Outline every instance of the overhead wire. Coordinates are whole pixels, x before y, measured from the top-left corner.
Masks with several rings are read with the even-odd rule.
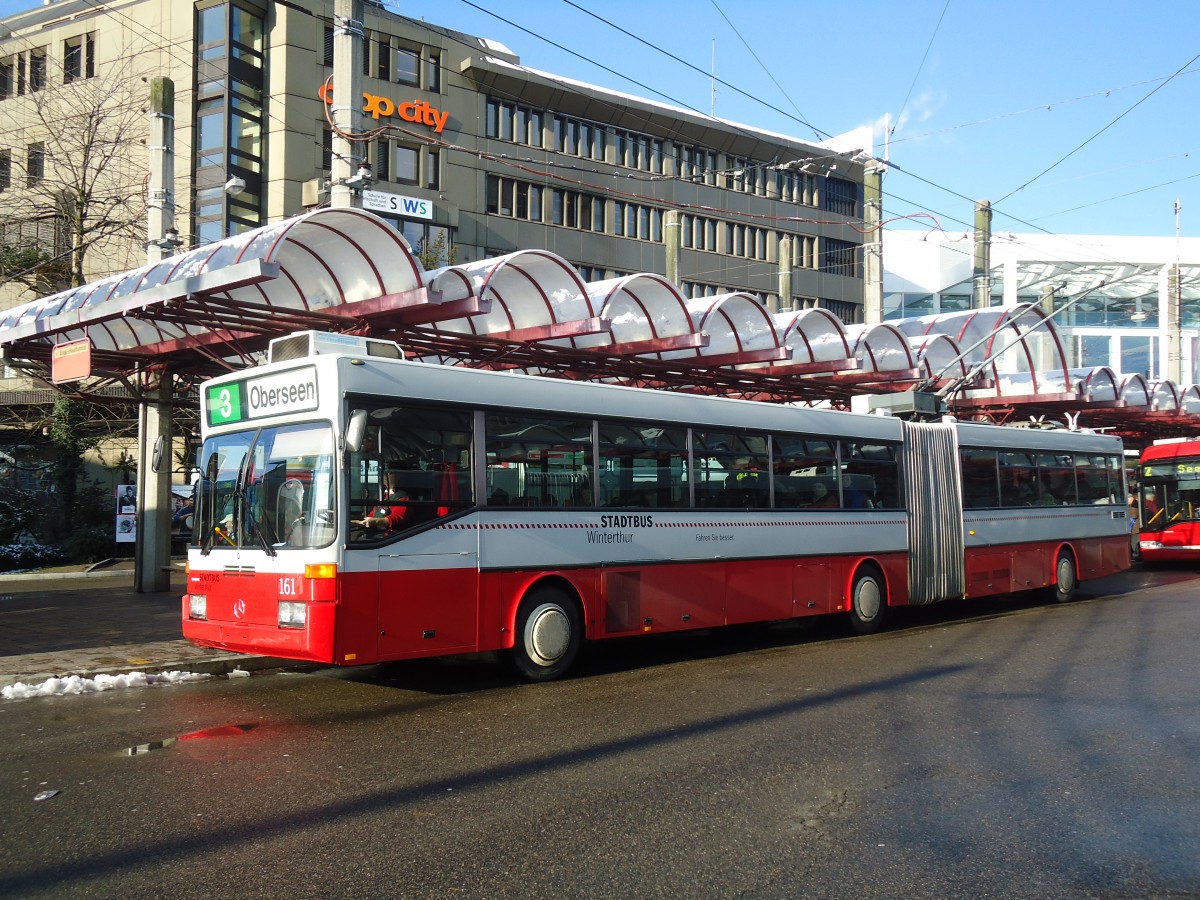
[[[896,117],[896,122],[889,130],[889,140],[899,125],[906,110],[913,91],[923,69],[950,4],[950,0],[946,0],[941,13],[927,44],[924,52],[911,81],[907,92]]]
[[[563,0],[577,9],[603,21],[625,34],[636,40],[661,52],[665,52],[659,47],[645,40],[618,26],[614,25],[601,17],[597,16],[589,11],[583,9],[569,0]],[[469,6],[493,16],[515,28],[540,39],[545,40],[542,36],[516,23],[488,11],[474,3],[469,2],[469,0],[463,0]],[[600,67],[617,76],[630,81],[657,95],[669,100],[677,104],[680,101],[675,100],[669,96],[637,81],[629,78],[621,73],[607,67],[603,66]],[[965,200],[969,203],[975,203],[972,199],[953,191],[926,179],[921,178],[897,165],[891,164],[898,170],[913,177],[915,177],[934,187],[948,191],[952,194]],[[772,218],[781,221],[792,221],[810,224],[821,224],[829,220],[811,219],[804,217],[762,217],[765,218]],[[404,132],[406,129],[399,129],[395,126],[386,126],[378,129],[368,137],[364,137],[363,140],[370,140],[380,136],[385,132]],[[614,194],[623,195],[630,198],[661,202],[661,198],[657,198],[649,197],[631,192],[625,192],[613,191]],[[563,46],[552,41],[546,41],[556,47],[581,59],[594,63],[594,59],[586,58]],[[118,15],[125,16],[119,10],[114,10],[110,9],[96,0],[88,0],[89,4],[103,11],[113,12]],[[760,99],[722,80],[721,81],[722,84],[734,90],[743,95],[756,100]],[[671,54],[667,53],[671,58],[703,74],[703,70],[686,62]],[[446,143],[443,146],[469,153],[474,152],[467,148],[457,146]],[[546,178],[558,177],[555,173],[547,171],[534,172],[534,173]],[[935,211],[929,210],[920,214],[922,216],[937,219],[939,215]],[[798,121],[809,127],[813,127],[814,133],[822,133],[819,129],[809,123],[801,117]],[[630,174],[632,178],[637,179],[646,178],[646,180],[655,180],[656,176],[643,176],[639,174]],[[592,190],[604,190],[604,188],[580,182],[578,183]],[[921,207],[922,205],[897,196],[896,199],[900,200],[903,202],[911,203],[915,206]],[[692,208],[699,210],[708,211],[712,209],[703,205],[696,205]],[[503,157],[496,157],[497,161],[504,163],[511,164],[511,161]],[[770,108],[791,118],[790,114],[766,104]],[[408,17],[397,14],[401,18],[406,19],[417,24],[424,25],[425,23],[420,23]],[[1016,221],[1023,221],[1019,219],[1001,211],[996,210]],[[176,56],[180,61],[190,64],[191,60]],[[957,222],[961,220],[951,218],[942,214],[940,218],[946,218]],[[268,115],[276,121],[281,122],[278,118],[268,113]],[[727,214],[727,211],[721,210],[712,210],[712,211]],[[557,166],[562,164],[552,163],[548,163],[547,166]],[[410,132],[408,132],[409,136],[416,137],[421,137]],[[132,23],[133,20],[126,16],[126,20]],[[701,111],[693,110],[699,114],[704,115]],[[1035,228],[1031,223],[1023,223]],[[308,14],[316,16],[315,12]],[[893,221],[896,219],[892,218],[887,221]],[[941,19],[939,19],[939,26],[940,28]],[[945,7],[942,14],[945,15]],[[1049,232],[1044,229],[1037,229],[1044,231]],[[897,215],[897,218],[902,216]],[[938,227],[941,227],[939,222]],[[947,7],[949,1],[947,0]],[[664,176],[657,176],[660,178]]]
[[[1030,185],[1061,164],[1107,131],[1122,119],[1172,81],[1200,58],[1199,52],[1176,71],[1141,98],[1097,131],[1064,155],[1023,184],[1004,195],[997,203],[1001,203],[1016,193],[1024,190]]]

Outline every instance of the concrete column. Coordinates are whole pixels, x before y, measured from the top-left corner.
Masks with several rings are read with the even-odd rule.
[[[794,248],[794,240],[789,234],[780,238],[778,249],[778,283],[779,309],[772,312],[787,311],[792,310],[793,286]]]
[[[977,309],[987,309],[991,304],[990,255],[992,213],[989,200],[977,201],[975,212],[975,240],[973,260],[973,276],[974,282],[972,308]]]
[[[677,287],[681,285],[680,258],[682,242],[682,213],[677,210],[668,210],[664,213],[663,224],[663,235],[665,251],[665,277],[669,282]]]
[[[172,380],[169,370],[163,369],[160,383],[141,402],[139,408],[137,535],[135,546],[135,591],[140,592],[165,591],[170,588],[170,534],[172,511],[170,488],[172,445]],[[174,86],[170,78],[156,77],[150,81],[150,123],[146,262],[154,263],[174,254],[180,244],[175,228],[174,173]]]
[[[329,112],[334,126],[332,142],[333,156],[331,170],[330,205],[334,207],[362,207],[361,192],[346,183],[357,176],[361,164],[366,162],[367,144],[353,141],[344,135],[359,135],[363,133],[362,94],[362,55],[364,51],[363,0],[334,0],[333,73],[333,102]]]
[[[152,264],[174,254],[178,245],[178,235],[175,229],[174,173],[174,87],[171,78],[155,77],[150,80],[150,97],[149,174],[147,208],[147,262]]]
[[[148,388],[140,404],[137,517],[137,541],[135,547],[135,590],[140,593],[170,590],[170,532],[172,515],[170,485],[172,462],[172,376],[169,369],[162,369],[160,381]]]
[[[864,258],[863,304],[864,322],[868,324],[877,324],[883,322],[883,277],[882,186],[883,165],[871,160],[864,170],[864,222],[866,233],[866,242],[863,246]]]

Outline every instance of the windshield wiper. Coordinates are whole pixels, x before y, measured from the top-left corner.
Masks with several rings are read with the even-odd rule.
[[[251,533],[268,555],[275,557],[277,553],[265,536],[260,525],[252,512],[248,495],[247,480],[235,489],[235,497],[241,501],[241,507],[247,524]]]

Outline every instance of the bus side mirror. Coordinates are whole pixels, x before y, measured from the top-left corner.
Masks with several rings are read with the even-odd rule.
[[[357,452],[361,449],[366,432],[368,420],[368,412],[364,409],[356,409],[351,412],[349,423],[346,432],[346,449],[352,452]]]

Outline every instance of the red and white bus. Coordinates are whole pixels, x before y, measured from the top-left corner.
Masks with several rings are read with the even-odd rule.
[[[1200,559],[1200,439],[1158,442],[1146,448],[1140,457],[1140,536],[1139,545],[1142,559],[1148,562],[1161,561],[1184,561]]]
[[[890,607],[1038,588],[1068,600],[1080,579],[1108,575],[1130,565],[1121,441],[1101,434],[955,423],[913,424],[894,418],[408,362],[394,343],[307,331],[271,343],[268,365],[207,381],[202,389],[203,446],[183,616],[184,636],[203,646],[342,665],[484,651],[509,651],[519,670],[534,681],[556,677],[568,668],[584,640],[840,613],[862,634],[878,629]]]

